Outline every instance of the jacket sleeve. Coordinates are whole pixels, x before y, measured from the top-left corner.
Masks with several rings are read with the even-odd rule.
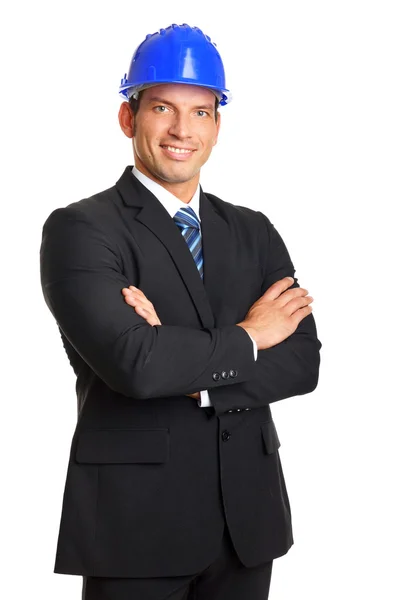
[[[111,389],[126,396],[141,399],[193,393],[218,386],[231,387],[237,382],[243,382],[255,376],[255,364],[251,339],[243,328],[233,325],[210,329],[191,328],[180,326],[151,326],[124,301],[121,288],[137,285],[137,281],[129,281],[124,277],[118,245],[79,208],[72,205],[54,210],[44,223],[40,251],[40,272],[42,289],[45,300],[61,331],[86,363]],[[237,374],[226,379],[221,374],[232,370]]]
[[[285,398],[312,392],[317,386],[319,374],[321,341],[318,341],[315,321],[312,313],[301,320],[295,332],[280,343],[268,349],[259,350],[253,377],[228,388],[215,388],[209,391],[210,400],[217,414],[236,408],[257,408]],[[275,282],[287,276],[294,277],[294,282],[290,289],[300,286],[295,275],[295,270],[287,249],[281,236],[266,216],[257,211],[263,221],[259,244],[263,269],[263,279],[260,297]]]

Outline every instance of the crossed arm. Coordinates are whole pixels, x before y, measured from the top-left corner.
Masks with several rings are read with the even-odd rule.
[[[322,345],[317,336],[315,321],[311,313],[301,321],[295,333],[279,344],[267,349],[258,351],[255,375],[252,379],[229,387],[222,387],[208,391],[218,414],[232,408],[252,408],[289,397],[308,393],[314,390],[318,383],[320,359],[319,351]],[[262,288],[262,294],[279,279],[289,276],[294,277],[294,284],[290,287],[300,287],[294,275],[295,271],[283,240],[274,227],[264,215],[262,215],[268,231],[268,262]],[[141,290],[133,286],[122,289],[125,302],[132,307],[151,325],[161,325],[161,322],[152,303]],[[199,398],[200,392],[188,396]]]
[[[132,285],[127,288],[121,289],[126,303],[134,308],[136,312],[144,318],[148,324],[152,326],[157,325],[162,325],[162,324],[151,301],[145,296],[144,292]],[[200,399],[200,392],[196,392],[191,394],[184,394],[196,399]]]
[[[258,351],[258,359],[254,361],[252,342],[246,331],[235,324],[214,329],[199,329],[175,326],[151,326],[145,317],[146,304],[142,298],[142,314],[128,305],[126,301],[121,303],[121,290],[126,299],[130,283],[122,273],[118,251],[104,231],[96,225],[77,207],[68,207],[54,210],[44,224],[40,260],[42,290],[47,304],[62,331],[83,359],[110,388],[127,396],[139,398],[166,397],[182,394],[197,397],[199,390],[207,389],[217,414],[233,408],[256,407],[284,398],[309,392],[315,388],[318,378],[320,342],[317,338],[314,319],[311,314],[302,320],[294,334],[274,347]],[[265,260],[262,293],[276,281],[286,276],[294,276],[294,269],[283,241],[267,218],[261,213],[264,223],[260,251]],[[237,377],[215,381],[212,374],[228,365],[234,365],[238,373]],[[299,286],[296,279],[293,287]]]

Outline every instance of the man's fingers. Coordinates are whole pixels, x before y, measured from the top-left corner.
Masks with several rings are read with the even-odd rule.
[[[128,303],[133,306],[134,304],[131,303],[130,300],[134,300],[135,303],[139,302],[143,304],[144,306],[148,306],[149,310],[154,308],[153,305],[147,298],[140,290],[133,290],[129,289],[134,286],[130,286],[130,288],[123,288],[122,291],[126,301],[130,301]]]
[[[143,299],[148,300],[144,293],[138,288],[137,288],[133,286],[129,286],[129,290],[130,290],[139,296],[139,297]]]
[[[128,288],[123,288],[122,292],[126,303],[134,308],[137,313],[141,316],[151,325],[162,325],[155,310],[153,305],[146,297],[143,293],[139,294]]]
[[[193,398],[200,399],[200,392],[195,392],[197,393],[188,394],[184,394],[186,395]]]
[[[153,315],[148,312],[143,306],[138,306],[136,307],[135,308],[136,312],[141,316],[151,325],[159,324],[159,322],[157,318]]]
[[[294,324],[293,328],[296,329],[301,321],[303,319],[307,316],[312,313],[313,308],[312,307],[310,303],[309,305],[302,308],[300,308],[293,313],[290,317],[290,319]]]
[[[302,297],[298,297],[294,298],[287,303],[284,309],[285,311],[287,310],[289,314],[293,314],[293,313],[307,305],[309,305],[314,301],[313,297],[309,296],[300,296]]]
[[[134,292],[139,294],[144,295],[142,291],[138,288],[135,288],[137,287],[131,285],[128,289]]]
[[[133,287],[135,286],[130,286],[129,288],[137,297],[151,308],[154,308],[152,303],[145,295],[140,289]]]
[[[296,287],[298,288],[293,288],[286,290],[277,298],[276,303],[277,307],[282,307],[286,305],[291,301],[297,298],[302,298],[308,295],[308,290],[306,288]]]
[[[134,306],[139,303],[139,301],[135,295],[131,292],[129,290],[128,293],[125,293],[123,289],[123,293],[125,302],[131,306]]]
[[[135,293],[140,296],[144,298],[146,298],[146,297],[142,291],[140,289],[133,286],[130,286],[126,288],[122,288],[122,291],[124,295],[128,295],[132,293]]]
[[[291,277],[286,277],[280,280],[279,280],[267,289],[263,296],[264,297],[273,300],[277,298],[294,283],[294,279]]]
[[[125,302],[131,306],[137,309],[143,309],[149,311],[147,312],[151,312],[153,309],[147,302],[141,299],[136,295],[132,294],[127,294],[129,295],[125,295]]]
[[[140,301],[133,299],[128,295],[125,299],[127,303],[134,307],[135,311],[142,317],[151,325],[157,325],[161,324],[154,310],[151,310],[143,306],[143,305]]]

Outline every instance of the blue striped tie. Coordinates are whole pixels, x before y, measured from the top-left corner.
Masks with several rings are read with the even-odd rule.
[[[176,224],[180,230],[192,254],[201,278],[203,279],[203,258],[200,225],[198,218],[194,210],[190,206],[179,209],[173,218]]]

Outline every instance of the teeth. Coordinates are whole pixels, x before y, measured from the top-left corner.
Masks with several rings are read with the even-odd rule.
[[[165,146],[168,150],[177,153],[183,153],[187,154],[193,151],[190,150],[182,149],[181,149],[169,146]]]

